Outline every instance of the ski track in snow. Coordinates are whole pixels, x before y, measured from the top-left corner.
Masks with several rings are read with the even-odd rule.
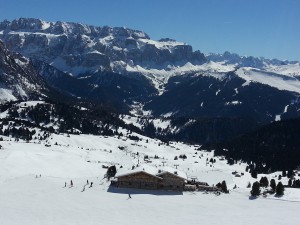
[[[44,141],[40,144],[9,141],[7,137],[0,143],[3,147],[0,151],[0,224],[11,225],[32,225],[99,224],[145,225],[156,224],[208,224],[270,224],[275,225],[289,224],[294,225],[298,224],[298,210],[300,206],[300,190],[286,188],[285,195],[281,198],[270,196],[266,198],[260,197],[254,200],[249,199],[250,189],[246,187],[249,180],[252,184],[255,180],[245,170],[246,165],[242,163],[230,166],[221,158],[216,158],[216,164],[206,164],[206,159],[213,157],[213,152],[195,151],[196,146],[192,146],[181,143],[170,143],[170,146],[162,145],[160,141],[141,136],[142,140],[137,142],[124,138],[85,135],[52,135],[48,141],[51,146],[46,148]],[[106,171],[102,166],[116,164],[119,174],[123,171],[131,171],[132,165],[136,165],[138,160],[142,161],[145,154],[153,161],[147,165],[161,167],[163,160],[169,168],[178,163],[178,169],[186,173],[189,177],[196,176],[199,181],[207,182],[211,185],[226,179],[227,186],[231,190],[230,194],[222,194],[218,196],[201,192],[187,192],[181,193],[166,191],[147,191],[131,189],[109,189],[109,183],[103,178]],[[232,176],[232,171],[245,172],[245,176],[239,177]],[[174,160],[174,156],[185,154],[187,159]],[[91,189],[86,186],[86,180],[95,183]],[[278,176],[279,172],[266,175],[270,179]],[[130,153],[139,152],[140,158],[134,157]],[[117,146],[124,146],[126,151],[119,150]],[[282,178],[282,183],[287,184],[287,178]],[[75,187],[69,187],[71,179]],[[154,155],[158,155],[160,159],[153,159]],[[232,190],[235,183],[239,188]],[[63,187],[66,181],[68,187]],[[129,192],[132,198],[128,199]],[[259,175],[258,180],[264,175]],[[55,141],[59,145],[54,145]]]

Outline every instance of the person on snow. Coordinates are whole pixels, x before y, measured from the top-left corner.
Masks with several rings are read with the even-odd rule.
[[[70,186],[73,187],[73,181],[71,179]]]

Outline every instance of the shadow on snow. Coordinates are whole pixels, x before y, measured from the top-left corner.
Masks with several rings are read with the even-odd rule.
[[[182,195],[184,194],[180,191],[176,191],[158,190],[151,190],[139,189],[123,188],[119,188],[110,186],[107,191],[108,192],[112,193],[125,194],[140,194],[157,195]]]

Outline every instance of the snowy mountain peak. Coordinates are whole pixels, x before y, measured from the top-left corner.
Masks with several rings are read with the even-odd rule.
[[[12,21],[4,21],[0,23],[0,38],[11,52],[17,52],[32,60],[36,69],[46,81],[48,85],[77,97],[95,100],[104,104],[108,104],[127,112],[136,105],[143,105],[145,110],[150,111],[155,115],[164,115],[169,113],[180,116],[229,116],[244,116],[253,109],[261,121],[271,121],[277,116],[285,113],[283,109],[288,105],[294,104],[298,110],[297,100],[300,89],[300,68],[299,63],[293,62],[243,56],[228,52],[221,54],[210,54],[206,56],[199,51],[194,51],[191,45],[168,38],[163,38],[157,41],[151,39],[145,32],[121,27],[97,27],[79,23],[61,22],[48,22],[37,19],[20,18]],[[268,108],[262,108],[246,96],[265,96],[266,91],[270,93],[260,104],[266,104],[275,100],[271,97],[276,95],[281,101],[280,106],[270,112]],[[24,59],[17,59],[14,64],[26,64]],[[180,103],[178,97],[183,97]],[[298,114],[297,109],[294,114]]]
[[[44,61],[62,71],[65,71],[77,76],[81,74],[92,74],[99,71],[112,71],[127,74],[126,65],[137,65],[149,68],[165,68],[169,65],[177,66],[186,64],[188,62],[198,65],[206,61],[204,55],[199,51],[193,52],[192,46],[169,39],[162,39],[158,41],[151,40],[149,36],[144,32],[121,27],[112,28],[107,26],[101,27],[96,27],[78,23],[58,22],[47,22],[37,19],[27,19],[21,18],[10,22],[6,20],[0,23],[0,37],[11,50],[19,52],[28,57]]]
[[[16,53],[12,53],[5,47],[4,43],[0,39],[0,102],[20,99],[24,99],[35,98],[39,95],[41,90],[44,86],[44,83],[40,77],[36,72],[29,60],[21,55]]]
[[[293,61],[274,59],[267,59],[263,57],[243,56],[241,56],[235,53],[231,53],[228,51],[226,51],[222,54],[218,54],[214,53],[206,54],[207,59],[211,61],[218,62],[223,62],[227,64],[234,64],[240,67],[250,67],[262,69],[267,67],[271,65],[274,66],[279,66],[298,63],[297,61]]]

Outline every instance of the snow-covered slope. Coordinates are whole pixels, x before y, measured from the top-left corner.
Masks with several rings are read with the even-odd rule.
[[[124,138],[84,135],[51,135],[48,139],[39,143],[35,141],[28,143],[11,141],[6,137],[1,141],[0,160],[0,222],[7,225],[72,224],[122,224],[178,224],[188,223],[192,225],[201,223],[210,224],[266,224],[266,218],[269,224],[298,224],[297,210],[300,203],[300,190],[287,188],[283,197],[279,198],[270,195],[253,200],[249,196],[250,189],[246,187],[248,183],[256,181],[245,170],[245,164],[240,163],[230,166],[220,157],[214,157],[212,152],[196,151],[197,146],[192,146],[179,143],[171,143],[168,147],[159,141],[140,136],[139,142]],[[199,181],[207,182],[211,185],[226,179],[227,185],[231,193],[218,195],[201,192],[187,192],[181,193],[165,191],[147,191],[132,189],[114,189],[109,187],[109,183],[103,178],[106,171],[102,166],[116,165],[119,173],[123,171],[131,171],[133,165],[137,165],[138,161],[142,164],[144,154],[149,156],[147,166],[161,168],[164,161],[165,166],[172,167],[176,164],[178,169],[190,177],[197,177]],[[187,159],[173,160],[179,154],[185,154]],[[277,180],[278,173],[266,175],[269,179],[273,178]],[[216,158],[216,163],[206,163],[212,157]],[[240,177],[234,175],[235,170],[238,174],[246,173]],[[94,183],[90,189],[87,180]],[[135,155],[136,151],[140,153],[140,159]],[[282,183],[288,182],[283,177]],[[128,193],[132,195],[128,200]],[[70,186],[71,179],[74,185]],[[236,189],[232,188],[237,185]]]
[[[15,54],[11,52],[5,47],[4,43],[0,39],[0,102],[21,99],[28,99],[38,95],[44,86],[44,84],[42,80],[36,72],[30,62],[30,60],[24,57],[19,54]]]
[[[251,82],[255,82],[271,86],[276,88],[280,90],[286,90],[288,91],[300,93],[300,83],[299,79],[295,77],[295,74],[300,72],[299,67],[300,66],[293,66],[292,69],[286,67],[288,66],[284,67],[273,67],[272,66],[271,71],[276,71],[276,73],[274,72],[269,72],[265,70],[261,70],[253,68],[245,67],[241,68],[236,71],[236,74],[240,77],[246,81],[243,85],[247,85]]]
[[[134,66],[127,65],[125,69],[129,72],[142,74],[151,80],[156,88],[159,90],[160,95],[165,92],[165,85],[167,84],[170,77],[179,76],[188,74],[196,76],[206,76],[215,77],[218,79],[223,79],[225,74],[236,69],[234,65],[225,65],[222,63],[209,62],[201,65],[194,65],[189,62],[179,66],[169,65],[165,68],[151,68],[143,67],[138,65]]]
[[[282,114],[287,113],[285,107],[294,105],[288,109],[293,109],[289,117],[297,117],[300,113],[298,104],[300,67],[298,62],[294,62],[243,56],[226,52],[222,54],[209,54],[205,56],[199,51],[194,51],[190,45],[167,38],[158,40],[153,40],[144,32],[121,27],[97,27],[78,23],[60,22],[47,22],[37,19],[30,19],[23,18],[11,21],[4,21],[0,23],[0,37],[10,50],[21,53],[33,60],[36,69],[49,86],[79,99],[87,99],[117,109],[121,113],[133,112],[138,104],[142,111],[150,113],[154,116],[162,116],[166,114],[179,117],[234,117],[253,118],[260,122],[269,122],[283,118]],[[4,86],[2,92],[5,99],[15,99],[15,95]]]
[[[270,65],[265,69],[268,71],[273,72],[279,74],[285,75],[293,77],[297,77],[300,76],[300,63],[298,62],[292,64],[292,63],[284,65]]]

